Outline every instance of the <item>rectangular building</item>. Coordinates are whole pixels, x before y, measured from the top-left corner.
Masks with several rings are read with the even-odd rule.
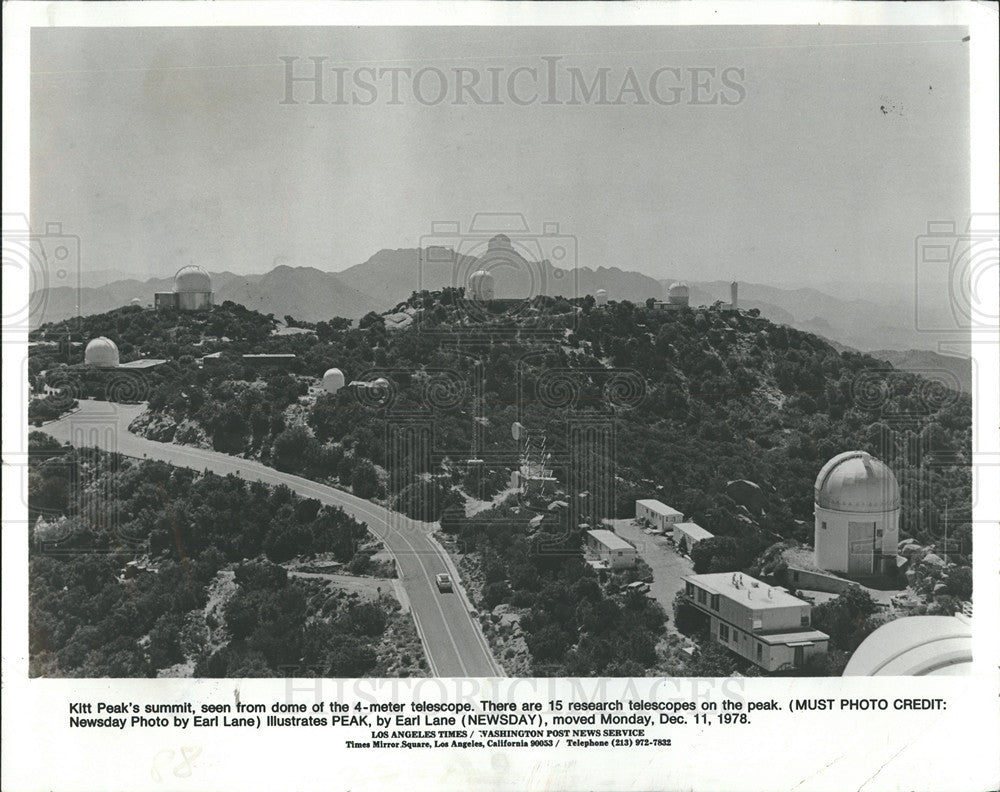
[[[695,543],[702,540],[711,538],[715,535],[693,522],[678,522],[673,526],[674,530],[674,539],[678,544],[683,536],[688,552],[692,548]]]
[[[587,532],[586,542],[588,550],[602,562],[612,569],[626,568],[635,565],[638,558],[636,548],[613,532],[606,530],[591,530]]]
[[[636,519],[647,522],[654,528],[662,532],[670,531],[673,525],[683,521],[683,514],[655,499],[642,499],[636,501]]]
[[[685,598],[695,608],[709,617],[709,631],[711,639],[767,671],[801,667],[807,658],[827,651],[829,636],[811,627],[811,606],[780,588],[774,587],[743,574],[729,572],[685,576]]]

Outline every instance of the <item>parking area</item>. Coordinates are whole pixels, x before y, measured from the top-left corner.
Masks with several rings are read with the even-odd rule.
[[[670,619],[667,626],[669,631],[676,632],[673,623],[673,602],[677,593],[684,588],[682,577],[693,572],[693,566],[689,558],[680,556],[665,537],[648,535],[630,519],[606,520],[613,527],[615,532],[636,547],[639,555],[652,570],[653,574],[649,595],[655,598],[666,610]]]

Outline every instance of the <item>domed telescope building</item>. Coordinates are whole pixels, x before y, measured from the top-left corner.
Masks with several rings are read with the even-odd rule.
[[[963,614],[950,615],[919,615],[902,617],[881,626],[868,635],[851,656],[843,672],[843,676],[946,676],[967,675],[972,673],[972,635],[971,620]]]
[[[814,487],[815,503],[814,560],[818,568],[859,577],[866,577],[895,573],[900,511],[900,491],[895,476],[884,463],[864,451],[848,451],[835,456],[821,468]]]
[[[106,368],[118,367],[120,362],[119,350],[115,342],[108,338],[103,336],[92,339],[86,346],[84,354],[84,365]]]
[[[494,278],[490,273],[485,270],[478,270],[469,277],[469,295],[473,300],[480,301],[494,300]]]
[[[690,291],[688,285],[683,282],[675,282],[670,285],[668,290],[666,306],[667,310],[681,310],[689,307]]]
[[[608,299],[608,294],[606,290],[602,288],[603,289],[598,289],[595,293],[595,302],[597,306],[602,307],[607,305]]]
[[[205,270],[195,265],[189,265],[178,270],[174,278],[173,291],[156,293],[154,297],[155,308],[176,308],[188,311],[208,310],[213,304],[213,295],[211,278]]]
[[[342,371],[337,368],[331,368],[325,372],[322,381],[323,388],[327,393],[334,394],[344,387],[345,383],[345,377]]]

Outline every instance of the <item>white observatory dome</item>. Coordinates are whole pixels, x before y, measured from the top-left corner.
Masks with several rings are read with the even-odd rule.
[[[509,236],[501,233],[496,235],[489,240],[487,244],[487,250],[509,250],[513,247]]]
[[[117,345],[111,340],[102,336],[93,339],[87,344],[84,355],[85,364],[104,367],[115,367],[119,365],[119,351]]]
[[[473,299],[484,300],[491,300],[494,296],[494,278],[490,273],[484,270],[478,270],[469,277],[469,289]]]
[[[342,371],[337,368],[331,368],[324,373],[323,380],[323,387],[326,392],[333,394],[340,390],[345,385],[345,377]]]
[[[899,618],[881,626],[869,635],[857,648],[843,671],[843,676],[915,676],[966,675],[972,672],[972,625],[962,616],[918,615]]]
[[[883,462],[862,451],[849,451],[840,454],[828,461],[820,471],[815,484],[815,502],[817,507],[838,511],[870,513],[881,513],[900,509],[900,490],[894,474]]]
[[[180,268],[175,275],[173,289],[174,293],[205,293],[213,291],[210,275],[203,269],[195,265],[191,265]]]
[[[689,288],[687,284],[683,282],[674,282],[669,286],[668,295],[671,297],[682,297],[686,298],[689,297]]]

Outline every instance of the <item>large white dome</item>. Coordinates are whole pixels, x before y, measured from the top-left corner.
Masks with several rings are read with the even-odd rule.
[[[194,292],[198,293],[211,292],[212,288],[211,278],[205,270],[198,266],[191,265],[180,268],[175,275],[173,290],[176,293],[189,293]]]
[[[337,368],[331,368],[325,372],[322,380],[324,389],[329,393],[335,393],[341,389],[345,383],[345,377],[342,371]]]
[[[835,456],[824,465],[816,479],[814,492],[816,506],[826,509],[849,512],[880,513],[900,509],[900,491],[894,473],[882,462],[864,451],[848,451]]]
[[[919,615],[899,618],[880,627],[870,634],[853,653],[843,672],[843,676],[897,676],[964,675],[972,672],[972,627],[962,616]]]
[[[119,350],[116,344],[112,340],[102,336],[93,339],[87,344],[84,355],[84,360],[87,365],[92,365],[106,367],[115,367],[119,365]]]

